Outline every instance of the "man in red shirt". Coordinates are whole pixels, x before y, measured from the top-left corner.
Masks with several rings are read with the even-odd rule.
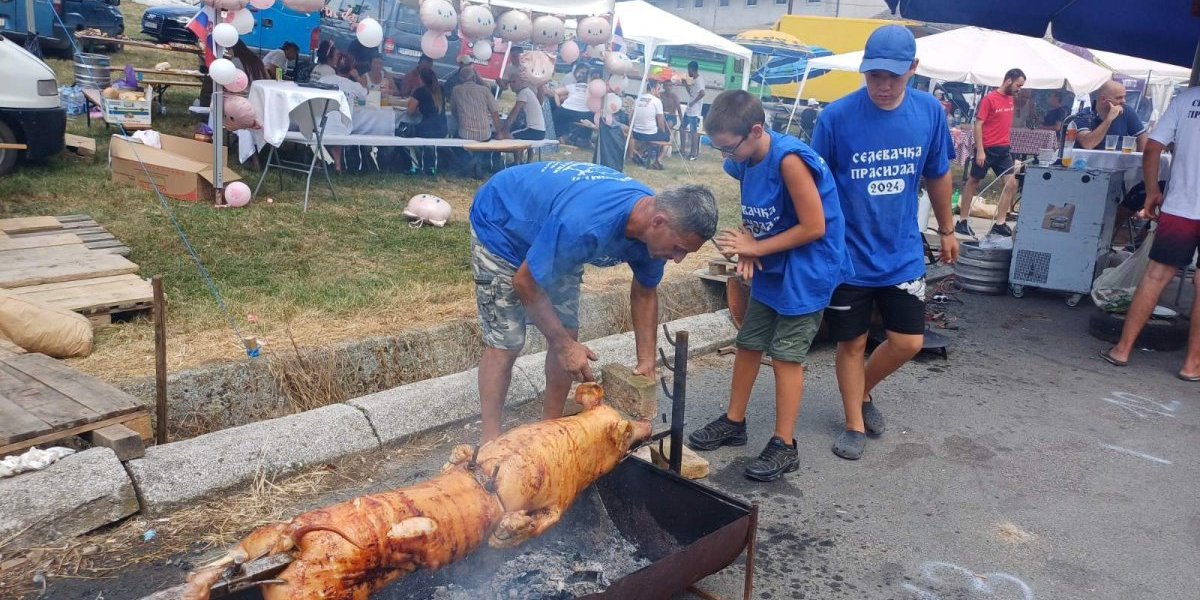
[[[960,219],[955,227],[955,233],[976,237],[968,222],[972,201],[981,181],[991,168],[997,177],[1002,177],[1004,186],[990,233],[1010,237],[1013,232],[1006,223],[1008,210],[1011,206],[1017,185],[1011,170],[1014,164],[1010,149],[1010,134],[1014,118],[1014,99],[1026,82],[1025,74],[1019,69],[1011,69],[1005,75],[1001,87],[988,94],[980,103],[974,124],[975,159],[970,165],[969,177],[960,200]]]

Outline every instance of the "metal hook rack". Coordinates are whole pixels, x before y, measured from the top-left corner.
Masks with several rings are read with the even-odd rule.
[[[678,331],[673,338],[666,324],[662,324],[662,329],[667,342],[674,348],[674,366],[670,364],[662,348],[657,348],[664,367],[673,373],[673,390],[668,390],[665,375],[659,378],[660,384],[666,397],[672,400],[670,437],[671,445],[668,461],[668,468],[677,473],[681,473],[683,434],[686,400],[686,385],[689,342],[689,331]]]

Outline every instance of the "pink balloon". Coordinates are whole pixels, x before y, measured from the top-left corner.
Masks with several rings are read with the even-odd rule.
[[[250,5],[259,10],[265,10],[270,8],[274,5],[276,0],[250,0]]]
[[[224,198],[227,204],[232,207],[244,207],[251,201],[251,191],[247,184],[240,181],[236,181],[227,185],[224,189]]]
[[[589,97],[599,98],[602,99],[607,92],[607,87],[605,83],[602,79],[594,79],[588,85],[588,91]]]
[[[603,101],[603,95],[599,96],[589,95],[587,99],[587,107],[589,111],[594,112],[598,112],[601,110]]]
[[[571,64],[577,61],[580,55],[579,46],[573,41],[566,41],[561,46],[559,57],[564,63]]]
[[[235,74],[234,80],[230,83],[224,86],[224,90],[234,93],[239,93],[245,90],[249,86],[248,78],[245,72],[239,69]]]
[[[444,57],[448,50],[448,42],[443,32],[429,30],[421,37],[421,49],[424,54],[436,60]]]

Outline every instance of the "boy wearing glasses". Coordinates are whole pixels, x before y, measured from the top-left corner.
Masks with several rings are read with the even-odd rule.
[[[796,138],[765,129],[765,113],[759,100],[745,91],[725,91],[714,100],[704,124],[713,146],[726,158],[724,170],[740,182],[743,227],[722,232],[715,238],[723,253],[738,255],[737,273],[751,283],[751,300],[738,335],[729,407],[726,414],[689,435],[689,446],[696,450],[713,450],[723,445],[740,446],[747,443],[745,419],[748,402],[764,351],[772,357],[776,386],[776,415],[774,433],[757,460],[746,466],[745,476],[760,481],[772,481],[799,468],[794,432],[803,392],[805,358],[835,288],[853,272],[844,241],[845,225],[834,179],[822,158]]]
[[[922,237],[925,224],[918,222],[918,186],[924,177],[938,225],[942,262],[953,263],[959,250],[951,214],[952,179],[949,162],[954,154],[943,107],[933,95],[906,87],[917,67],[916,44],[912,33],[904,26],[890,25],[878,29],[868,38],[860,70],[865,76],[866,86],[828,106],[819,118],[812,141],[813,149],[824,157],[836,179],[838,195],[847,220],[845,239],[856,273],[834,292],[826,314],[830,334],[837,343],[836,372],[847,423],[831,449],[839,457],[857,461],[864,451],[866,434],[881,435],[885,427],[884,417],[871,398],[871,389],[921,351],[925,326],[925,271]],[[879,308],[887,340],[873,351],[868,362],[865,357],[872,308]]]

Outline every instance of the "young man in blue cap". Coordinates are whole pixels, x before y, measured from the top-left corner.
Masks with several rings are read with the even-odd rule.
[[[870,390],[918,353],[923,346],[925,294],[922,223],[918,223],[918,188],[924,177],[938,223],[942,262],[953,262],[959,253],[951,212],[952,177],[949,164],[954,152],[942,106],[932,95],[907,87],[917,67],[915,38],[904,26],[890,25],[876,30],[868,40],[860,70],[865,76],[865,87],[829,105],[821,114],[814,132],[812,146],[826,161],[835,178],[846,225],[845,237],[855,274],[835,290],[824,317],[837,344],[836,371],[846,417],[845,431],[834,441],[833,452],[851,461],[860,458],[865,446],[865,434],[881,435],[885,427],[884,417],[872,401]],[[873,306],[881,313],[887,338],[866,360],[867,335]]]

